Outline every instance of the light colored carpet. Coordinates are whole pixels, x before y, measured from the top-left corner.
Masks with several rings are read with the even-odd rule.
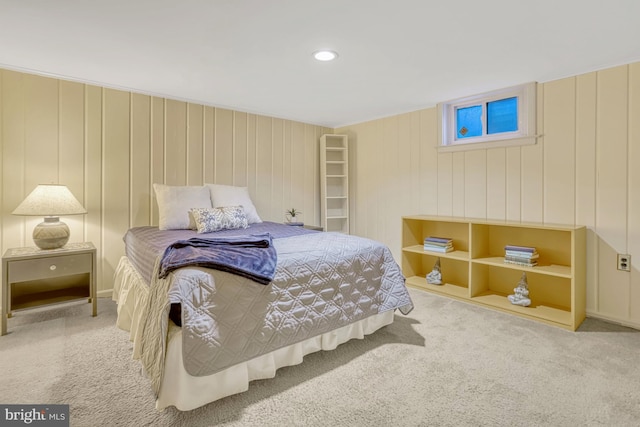
[[[248,392],[232,396],[184,414],[172,408],[163,412],[156,411],[149,383],[141,373],[139,363],[132,360],[128,334],[115,327],[115,303],[105,299],[98,300],[99,317],[91,318],[89,304],[76,304],[18,314],[9,321],[10,334],[0,338],[0,403],[69,403],[72,426],[288,426],[575,426],[579,425],[634,426],[640,425],[640,331],[589,319],[574,333],[411,289],[416,308],[408,317],[397,313],[395,322],[363,340],[352,340],[334,351],[309,354],[302,365],[280,369],[275,379],[254,382]]]

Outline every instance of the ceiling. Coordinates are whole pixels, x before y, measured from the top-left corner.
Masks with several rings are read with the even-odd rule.
[[[331,127],[338,127],[434,106],[439,102],[533,81],[543,82],[640,60],[640,0],[390,0],[235,0],[0,0],[0,67],[64,78],[127,90]],[[317,62],[311,54],[322,47],[338,51],[338,59],[330,63]]]

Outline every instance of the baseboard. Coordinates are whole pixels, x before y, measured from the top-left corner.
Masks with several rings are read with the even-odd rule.
[[[110,289],[106,290],[102,290],[97,292],[97,297],[100,298],[112,298],[113,290],[114,289]]]
[[[615,317],[603,315],[604,314],[587,311],[586,313],[587,317],[589,317],[607,321],[608,322],[615,323],[624,326],[640,330],[640,323],[634,322],[627,319],[620,319]]]

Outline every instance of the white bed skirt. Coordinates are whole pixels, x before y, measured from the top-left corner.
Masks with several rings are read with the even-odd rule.
[[[182,411],[191,410],[227,396],[243,392],[248,390],[250,381],[275,377],[278,368],[300,364],[305,355],[321,350],[333,350],[339,345],[354,338],[360,339],[393,322],[394,312],[388,311],[341,328],[274,351],[228,368],[212,375],[196,377],[187,373],[183,366],[181,329],[170,321],[169,338],[162,382],[155,407],[160,410],[173,406]],[[130,338],[134,345],[133,359],[139,359],[140,336],[142,321],[138,307],[148,300],[148,287],[126,257],[122,257],[116,270],[114,281],[113,299],[118,305],[117,327],[130,332]]]

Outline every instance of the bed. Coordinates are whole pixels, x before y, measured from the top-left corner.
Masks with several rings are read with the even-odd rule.
[[[156,396],[156,409],[174,406],[180,410],[190,410],[227,396],[246,391],[251,381],[275,377],[277,368],[301,363],[304,355],[321,350],[331,350],[353,338],[361,338],[393,322],[395,310],[407,314],[413,307],[400,270],[387,247],[373,240],[336,233],[324,233],[276,223],[259,221],[238,229],[228,229],[203,234],[191,229],[162,229],[152,226],[131,228],[125,235],[125,255],[120,260],[115,272],[113,298],[118,304],[117,326],[129,332],[133,347],[133,357],[140,360]],[[191,265],[179,265],[166,272],[166,254],[180,242],[211,240],[220,241],[255,240],[256,236],[267,236],[269,248],[277,257],[270,280],[260,280],[242,273],[201,262]]]

